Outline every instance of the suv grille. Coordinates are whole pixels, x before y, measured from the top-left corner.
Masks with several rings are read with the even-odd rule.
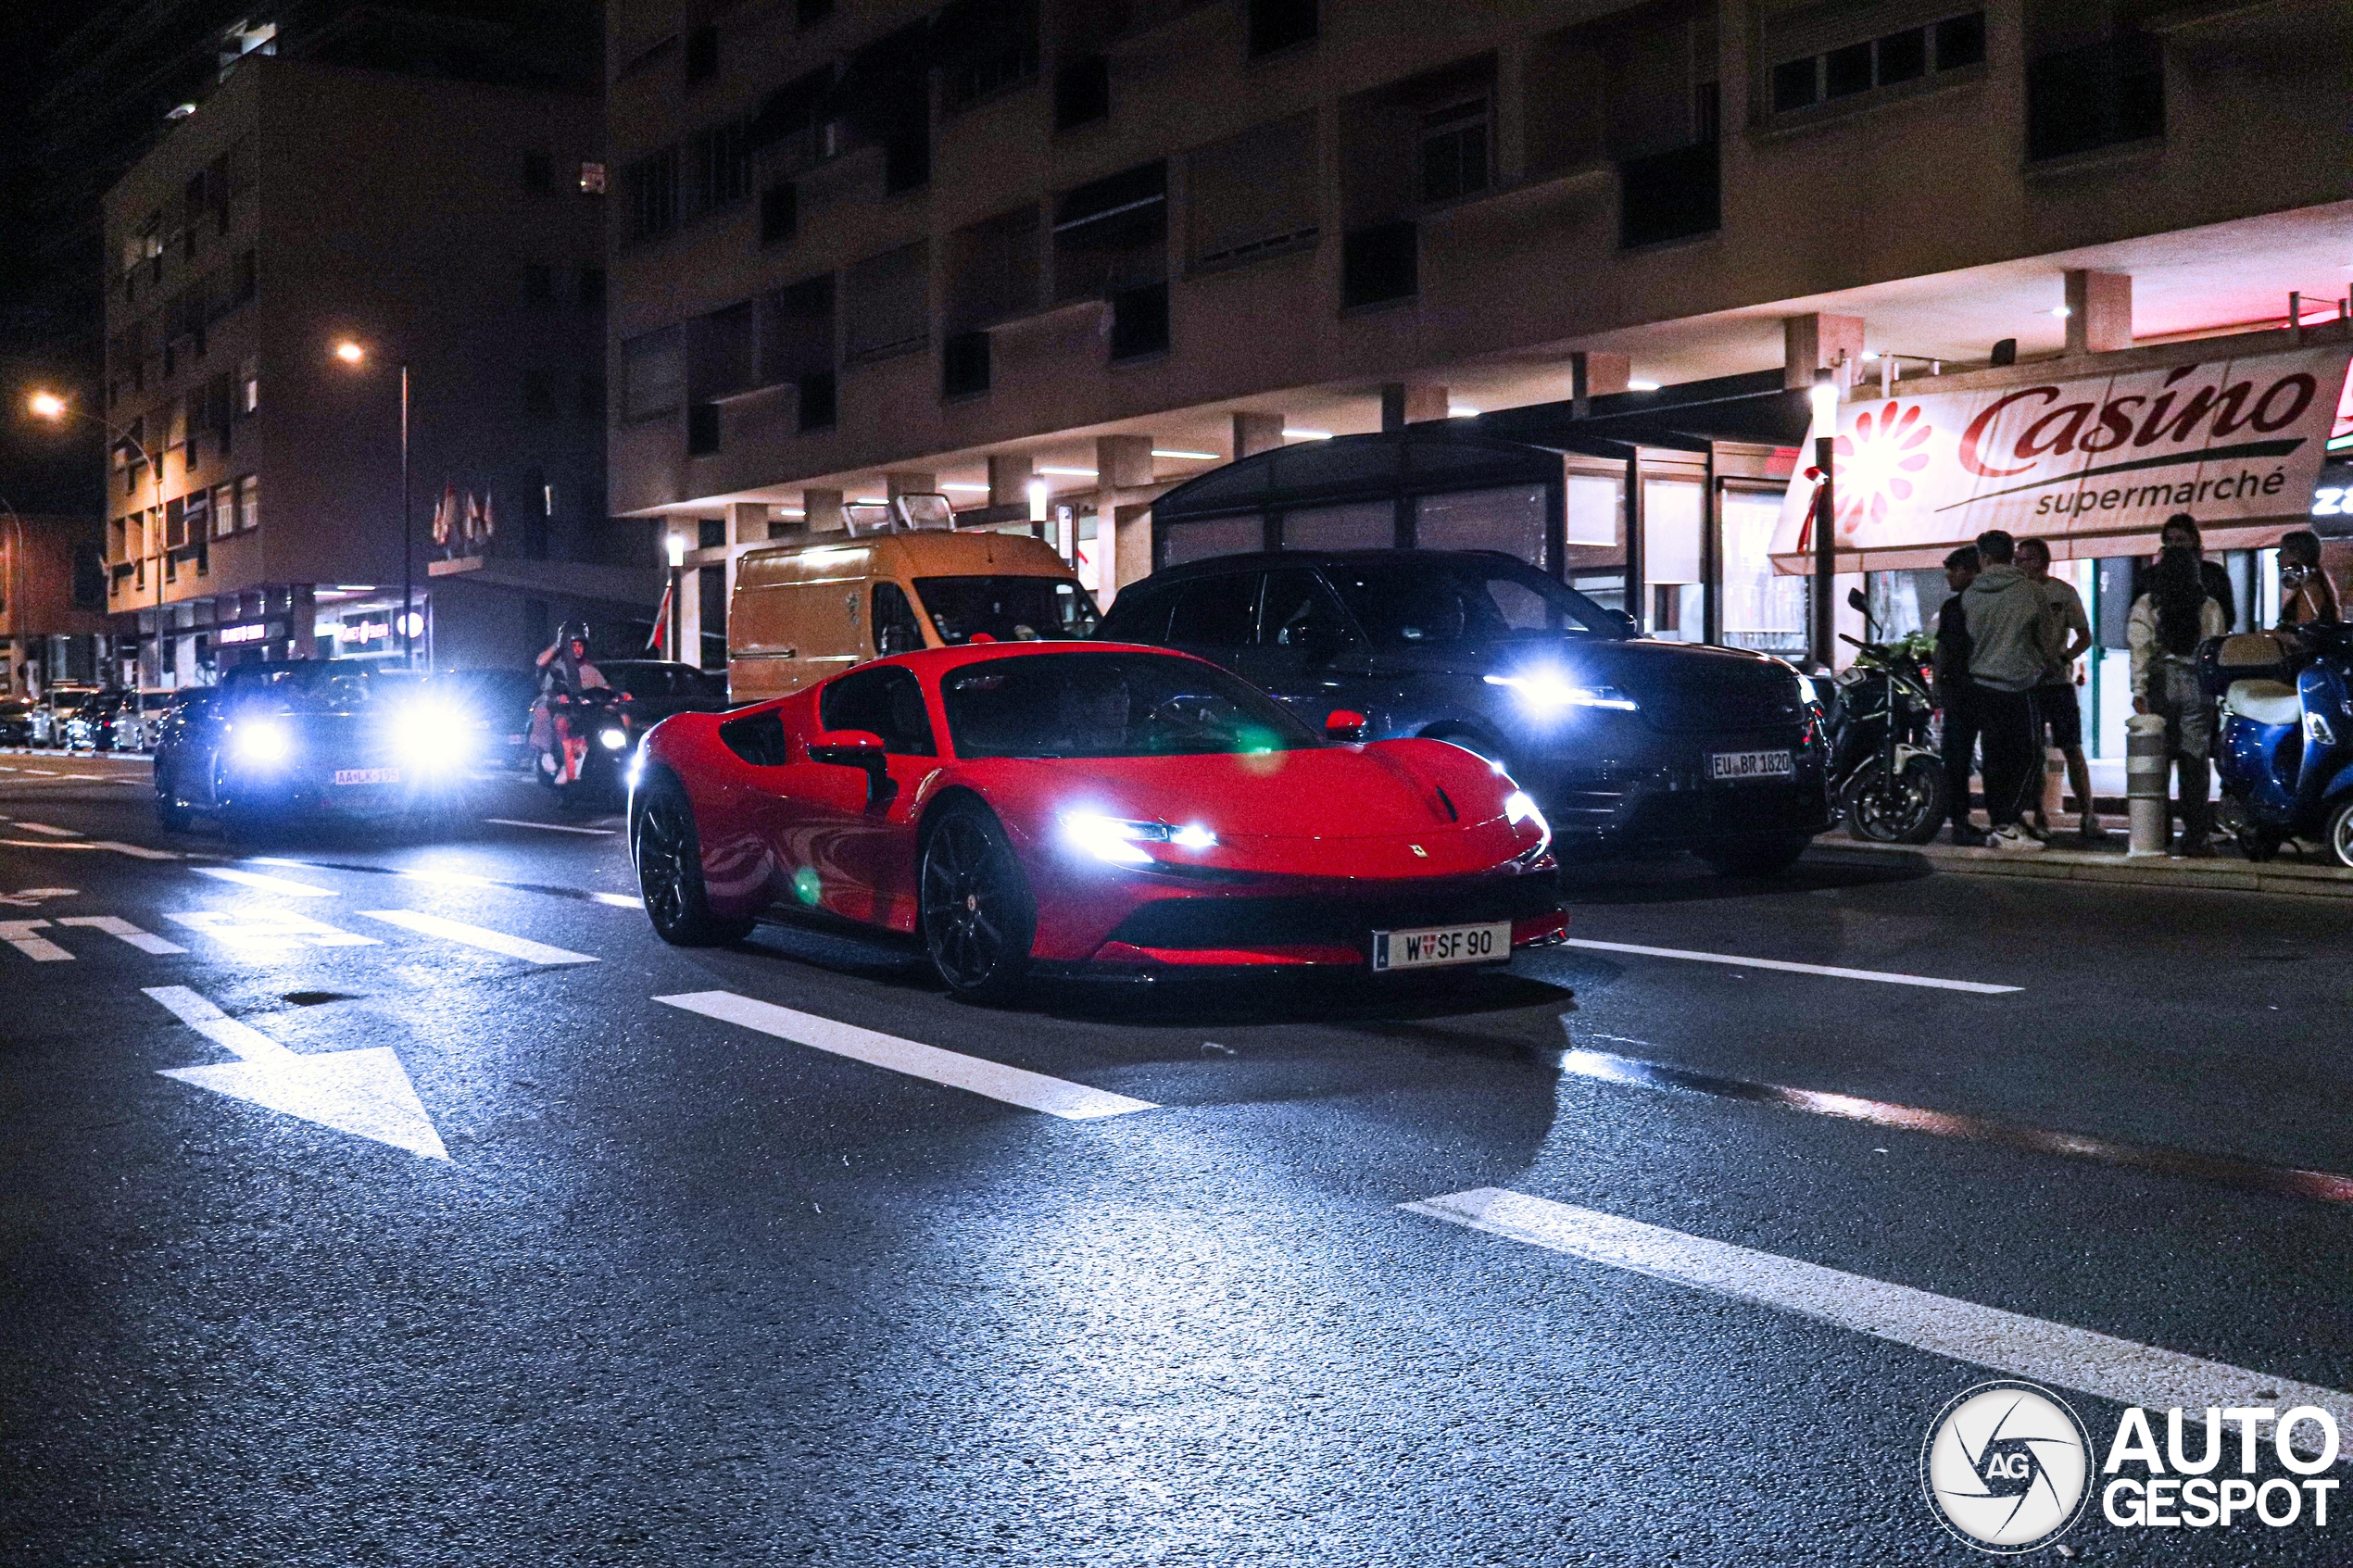
[[[1775,728],[1798,724],[1802,716],[1794,680],[1780,665],[1710,659],[1704,669],[1645,680],[1638,694],[1643,718],[1652,728],[1667,733],[1688,733],[1712,730]]]

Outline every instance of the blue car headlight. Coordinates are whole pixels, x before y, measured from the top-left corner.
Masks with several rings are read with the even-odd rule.
[[[421,770],[451,767],[464,761],[472,748],[472,732],[461,715],[450,709],[425,702],[405,708],[394,717],[392,724],[394,746],[405,762]]]
[[[1577,683],[1560,671],[1538,668],[1506,674],[1488,674],[1483,678],[1487,684],[1511,689],[1526,707],[1540,713],[1556,713],[1571,708],[1587,708],[1635,712],[1640,705],[1625,691],[1613,685],[1589,685]]]
[[[232,730],[232,749],[239,760],[253,763],[271,763],[283,760],[291,751],[291,738],[284,725],[271,721],[249,721],[235,724]]]

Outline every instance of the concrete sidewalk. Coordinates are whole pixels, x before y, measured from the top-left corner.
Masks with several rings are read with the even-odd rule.
[[[1818,838],[1809,853],[1814,858],[1861,859],[1882,864],[1892,859],[1907,859],[1935,872],[1959,874],[2167,886],[2189,889],[2270,893],[2306,897],[2353,898],[2353,869],[2339,868],[2289,847],[2273,860],[2259,864],[2247,861],[2234,846],[2218,842],[2215,859],[2128,858],[2123,819],[2102,819],[2111,834],[2103,847],[2080,847],[2073,833],[2054,833],[2051,845],[2041,852],[2022,853],[1958,847],[1944,841],[1919,847],[1876,844],[1854,840],[1841,827]]]

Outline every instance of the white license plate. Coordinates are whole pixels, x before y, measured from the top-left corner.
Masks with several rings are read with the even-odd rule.
[[[401,782],[398,769],[346,769],[334,771],[332,782],[336,785],[364,785],[396,784]]]
[[[1794,773],[1793,755],[1789,749],[1708,754],[1706,759],[1710,782],[1731,782],[1758,779],[1793,777]]]
[[[1498,922],[1433,927],[1373,933],[1373,970],[1381,972],[1508,960],[1511,950],[1511,923]]]

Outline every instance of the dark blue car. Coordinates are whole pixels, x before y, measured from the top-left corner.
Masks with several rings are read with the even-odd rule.
[[[1099,633],[1103,639],[1170,646],[1214,660],[1259,685],[1320,729],[1335,711],[1363,714],[1366,739],[1422,736],[1450,740],[1503,764],[1543,808],[1565,856],[1636,848],[1687,848],[1726,872],[1782,870],[1830,823],[1823,754],[1810,689],[1791,665],[1755,653],[1639,638],[1627,620],[1510,556],[1484,551],[1279,552],[1217,558],[1167,569],[1120,592]]]

